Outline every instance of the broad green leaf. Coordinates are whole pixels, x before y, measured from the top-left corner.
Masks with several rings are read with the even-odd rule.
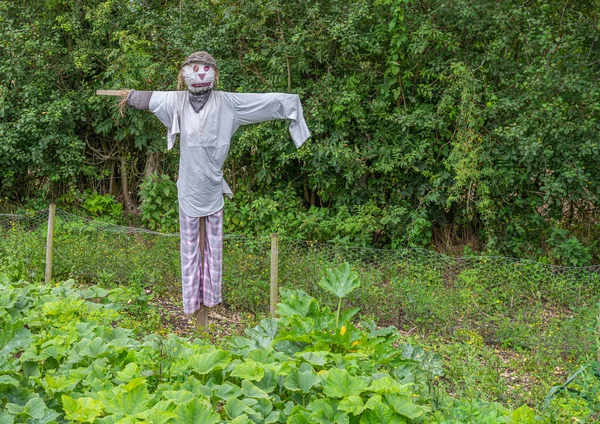
[[[40,419],[44,417],[45,411],[47,408],[45,404],[42,399],[38,397],[35,397],[31,399],[23,406],[13,403],[7,403],[5,407],[8,412],[14,415],[20,415],[31,418],[36,419]]]
[[[273,369],[269,368],[264,368],[264,376],[261,380],[256,382],[256,386],[267,393],[271,393],[276,387],[278,383],[278,377],[276,373]]]
[[[53,358],[59,360],[65,356],[67,352],[67,347],[65,346],[49,345],[43,349],[40,353],[40,358],[46,359],[49,358]]]
[[[39,419],[43,418],[45,414],[45,410],[47,409],[46,405],[43,400],[39,397],[34,397],[27,402],[25,406],[26,411],[27,411],[31,418],[35,419]]]
[[[273,362],[275,360],[269,351],[261,348],[262,349],[255,349],[249,352],[246,358],[247,359],[251,359],[257,362],[264,364],[268,364]]]
[[[105,403],[105,408],[107,412],[115,414],[121,412],[130,415],[134,415],[145,410],[150,399],[146,384],[140,379],[133,379],[125,388],[126,392],[121,392],[115,395]]]
[[[173,400],[164,400],[158,402],[151,408],[136,414],[135,417],[142,420],[149,421],[154,424],[163,424],[168,422],[176,418],[176,414],[172,410]]]
[[[18,322],[18,324],[14,325],[11,332],[12,338],[5,334],[6,339],[2,342],[5,344],[0,345],[0,357],[8,355],[16,349],[26,348],[31,342],[31,334],[29,330],[23,327],[24,323]]]
[[[338,406],[338,409],[356,415],[358,415],[362,413],[364,409],[363,399],[358,395],[351,395],[341,400]]]
[[[310,415],[309,420],[316,424],[328,424],[332,423],[341,424],[349,424],[349,418],[345,411],[339,411],[334,414],[328,415],[325,411],[321,410]]]
[[[242,414],[229,422],[231,424],[254,424],[254,420],[253,422],[246,414]]]
[[[201,395],[207,398],[212,397],[213,391],[209,386],[204,385],[193,376],[191,376],[182,384],[180,388],[191,392],[197,395]]]
[[[274,410],[276,411],[272,411],[267,417],[266,416],[263,422],[266,424],[270,424],[275,423],[279,421],[281,415],[280,411]]]
[[[246,397],[242,397],[242,402],[243,402],[248,406],[252,408],[256,405],[258,404],[258,400],[253,398]],[[253,411],[249,413],[252,414],[255,412]]]
[[[108,348],[108,346],[101,337],[96,337],[83,348],[79,353],[81,356],[85,357],[96,358],[100,356],[105,353]]]
[[[194,399],[186,403],[178,405],[173,412],[180,423],[193,424],[215,424],[220,422],[220,417],[217,413],[213,411],[211,406],[197,399]]]
[[[14,415],[8,413],[4,411],[0,411],[0,424],[14,424]]]
[[[114,424],[138,424],[138,421],[135,417],[131,416],[123,416],[125,417],[120,417],[118,420],[114,421]],[[102,424],[105,424],[103,421]],[[110,418],[110,415],[109,417],[106,418]]]
[[[189,402],[196,397],[193,393],[186,390],[179,390],[175,391],[171,390],[166,390],[168,391],[163,392],[163,397],[168,400],[171,400],[177,405]]]
[[[328,399],[316,399],[311,401],[307,407],[311,411],[314,413],[318,412],[322,412],[328,417],[333,418],[334,414],[334,409],[332,405],[332,401]]]
[[[28,361],[23,363],[23,371],[25,376],[32,378],[39,377],[41,376],[38,363],[32,361]]]
[[[18,388],[20,386],[19,382],[12,377],[7,375],[1,375],[0,378],[0,386],[4,385],[6,386],[8,385],[13,386]]]
[[[175,419],[177,416],[174,412],[164,411],[154,411],[150,410],[148,415],[144,416],[140,416],[140,414],[136,414],[136,418],[138,418],[150,423],[155,424],[163,424],[177,422]]]
[[[16,289],[8,290],[5,289],[0,291],[0,309],[7,310],[13,308],[17,301],[19,292]]]
[[[117,350],[136,347],[136,343],[132,340],[128,338],[118,338],[111,340],[108,344],[108,346],[113,347]]]
[[[268,398],[258,398],[256,404],[252,406],[252,410],[253,409],[259,413],[262,417],[267,417],[273,410],[273,402]]]
[[[395,412],[412,420],[413,420],[423,415],[424,411],[423,407],[414,404],[411,397],[407,396],[387,395],[386,398],[387,402],[392,408]]]
[[[231,398],[227,400],[224,406],[224,409],[229,417],[233,419],[242,415],[243,414],[254,414],[255,412],[245,403],[239,399],[235,398]]]
[[[364,409],[374,409],[377,405],[382,404],[383,404],[383,399],[381,395],[377,394],[370,396],[365,404]]]
[[[294,370],[286,377],[284,385],[288,390],[297,391],[302,391],[303,393],[307,393],[317,384],[321,381],[320,377],[311,369],[310,370],[304,371]]]
[[[129,382],[135,378],[139,377],[140,371],[140,366],[135,363],[128,363],[123,370],[119,371],[116,375],[119,380],[123,382]]]
[[[261,349],[270,349],[272,343],[277,333],[278,325],[278,320],[274,318],[266,318],[261,321],[260,324],[252,328],[245,330],[245,334],[251,339],[254,340]]]
[[[265,392],[247,380],[243,380],[242,383],[242,394],[247,397],[256,398],[269,398],[269,395]]]
[[[325,384],[323,388],[323,393],[327,396],[337,398],[341,398],[355,394],[360,394],[368,385],[365,381],[357,377],[352,377],[346,370],[342,370],[337,368],[333,368],[328,373]]]
[[[340,322],[346,323],[350,323],[351,322],[353,317],[360,311],[360,308],[356,307],[354,308],[350,308],[342,311],[340,317]]]
[[[261,380],[264,376],[264,365],[256,362],[252,360],[246,360],[246,361],[235,364],[231,376],[249,380],[253,381],[257,381]]]
[[[74,388],[80,380],[80,379],[62,374],[51,374],[47,373],[42,381],[42,386],[49,392],[53,393],[63,391],[70,391],[74,389]]]
[[[66,414],[65,417],[70,420],[92,423],[96,417],[100,416],[103,412],[102,401],[88,397],[79,398],[75,400],[67,395],[63,395],[62,398],[63,408]]]
[[[221,350],[216,350],[206,353],[193,355],[189,358],[190,368],[195,372],[202,375],[207,374],[216,369],[223,369],[229,364],[231,356],[229,352]]]
[[[357,273],[353,271],[348,263],[343,263],[340,267],[333,269],[328,269],[327,274],[319,281],[319,285],[323,288],[339,298],[343,298],[355,289],[359,287],[360,283],[359,278]]]
[[[338,424],[348,424],[350,423],[350,419],[347,413],[343,411],[339,411],[334,415],[333,422],[334,422]]]
[[[214,395],[221,399],[226,401],[233,397],[237,397],[241,395],[241,388],[233,383],[226,382],[218,387]]]
[[[82,291],[81,294],[84,299],[96,298],[100,298],[105,297],[108,295],[108,291],[105,289],[101,288],[97,286],[94,286]]]
[[[403,385],[399,384],[396,380],[388,376],[374,380],[373,380],[367,390],[378,393],[383,394],[387,393],[392,394],[411,394],[411,392],[408,388],[408,385]]]
[[[282,297],[282,302],[278,303],[276,312],[279,317],[291,317],[295,316],[306,317],[310,311],[310,307],[314,299],[304,292],[300,290],[287,290],[281,289]]]
[[[389,407],[384,404],[380,402],[371,410],[365,410],[362,415],[360,420],[360,424],[375,424],[388,423],[403,424],[407,423],[406,419],[395,414]]]
[[[311,364],[311,365],[322,366],[326,364],[328,360],[329,352],[325,351],[316,351],[314,352],[300,352],[296,354],[297,357],[301,357],[307,362]]]
[[[528,405],[525,404],[520,407],[512,412],[511,419],[512,417],[512,422],[522,424],[534,424],[538,422],[535,418],[535,414]]]
[[[305,412],[296,412],[290,416],[289,416],[287,420],[287,424],[315,424],[305,415],[310,415]]]
[[[5,405],[6,411],[7,411],[11,414],[16,415],[22,414],[25,410],[24,406],[19,405],[14,403],[8,403]]]
[[[349,419],[346,413],[335,409],[336,401],[331,399],[317,399],[312,401],[311,401],[307,407],[311,412],[310,416],[303,413],[312,422],[322,424],[328,424],[333,422],[341,424],[348,424]]]

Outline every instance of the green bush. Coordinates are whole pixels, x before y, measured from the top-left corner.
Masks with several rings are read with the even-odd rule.
[[[108,194],[106,195],[101,195],[96,192],[91,192],[87,191],[82,198],[84,198],[82,206],[91,216],[95,218],[112,222],[119,222],[123,211],[123,205],[117,202],[114,196]]]
[[[571,266],[586,266],[590,264],[592,258],[590,252],[590,247],[585,246],[575,237],[570,234],[568,230],[557,228],[552,228],[551,231],[550,236],[547,241],[548,245],[552,248],[551,253],[557,262]]]
[[[159,175],[152,173],[149,177],[145,178],[140,187],[140,195],[142,200],[141,211],[141,216],[143,221],[149,228],[159,230],[165,232],[178,232],[178,209],[177,188],[175,182],[166,174]]]

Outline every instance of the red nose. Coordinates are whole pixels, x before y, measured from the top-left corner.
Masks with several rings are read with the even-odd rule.
[[[203,74],[198,74],[198,75],[202,81],[205,77],[207,75],[205,74],[207,73],[201,73]]]

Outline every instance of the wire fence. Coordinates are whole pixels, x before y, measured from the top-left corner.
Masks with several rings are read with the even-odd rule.
[[[513,258],[493,256],[453,257],[421,249],[409,248],[395,250],[351,247],[300,240],[279,236],[279,285],[281,289],[302,289],[327,303],[336,304],[317,286],[326,270],[347,261],[361,276],[361,286],[345,300],[345,306],[360,307],[362,316],[372,316],[382,324],[391,324],[407,331],[416,328],[450,333],[480,323],[481,336],[495,343],[534,345],[546,339],[513,341],[517,325],[538,325],[547,336],[555,324],[569,331],[583,331],[594,321],[600,286],[600,265],[584,267],[566,267]],[[168,234],[91,219],[57,210],[54,234],[54,279],[74,278],[92,282],[137,282],[145,286],[156,286],[179,294],[180,288],[179,234]],[[268,236],[253,237],[226,235],[224,239],[223,292],[226,307],[265,314],[269,311],[270,241]],[[0,214],[0,274],[23,276],[32,281],[43,281],[48,210],[29,214]],[[574,347],[564,339],[555,341],[565,353]]]

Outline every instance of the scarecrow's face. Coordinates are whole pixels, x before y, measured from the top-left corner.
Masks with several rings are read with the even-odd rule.
[[[183,76],[189,91],[193,93],[197,93],[211,89],[213,85],[215,77],[215,71],[213,67],[207,64],[197,63],[192,63],[183,67]]]

